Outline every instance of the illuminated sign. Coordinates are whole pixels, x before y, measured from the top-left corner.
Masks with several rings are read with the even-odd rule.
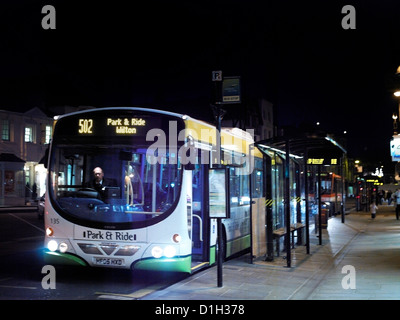
[[[140,119],[136,118],[130,118],[132,119],[126,118],[123,119],[119,118],[115,119],[111,118],[107,118],[107,126],[110,126],[115,127],[115,133],[118,134],[136,134],[137,132],[137,127],[142,127],[146,125],[146,121],[141,118]]]
[[[336,158],[324,159],[326,158],[308,158],[307,163],[307,164],[318,165],[337,165],[338,163],[338,159]]]
[[[240,77],[226,77],[223,79],[222,90],[223,103],[240,103],[241,101]]]
[[[222,168],[209,168],[209,218],[230,218],[230,211],[229,188],[228,182],[229,180],[229,172],[226,167]]]
[[[135,135],[138,131],[138,127],[142,127],[146,126],[146,120],[139,118],[111,118],[101,119],[103,120],[97,119],[95,120],[91,118],[87,119],[79,118],[78,121],[78,133],[88,135],[94,134],[94,129],[97,123],[102,121],[105,125],[104,128],[113,128],[112,132],[118,135]]]
[[[80,119],[78,120],[78,124],[79,130],[78,128],[78,133],[83,134],[92,134],[93,132],[93,119]]]
[[[396,135],[394,135],[391,140],[390,143],[390,151],[392,159],[394,162],[400,161],[400,136]]]
[[[107,109],[101,110],[93,110],[65,116],[58,119],[55,127],[53,140],[59,143],[70,143],[74,142],[79,143],[114,143],[114,141],[135,141],[135,143],[148,143],[147,139],[148,133],[154,134],[154,129],[158,132],[166,132],[170,135],[176,135],[185,128],[185,124],[183,120],[175,116],[164,114],[124,108],[125,109]],[[167,143],[173,140],[168,138]],[[182,144],[183,139],[177,144]],[[154,141],[158,136],[150,140]]]
[[[319,165],[323,164],[324,160],[325,159],[308,159],[307,164],[315,164]]]
[[[377,186],[382,185],[383,185],[383,183],[376,179],[367,179],[366,182],[369,183],[373,183],[373,185],[379,185]]]

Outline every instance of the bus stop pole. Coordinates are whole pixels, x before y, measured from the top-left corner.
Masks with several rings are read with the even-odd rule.
[[[223,246],[222,231],[223,233],[222,224],[222,219],[218,217],[217,222],[217,226],[218,232],[217,236],[218,242],[218,250],[217,254],[218,258],[217,265],[217,285],[219,288],[223,287],[223,252],[222,248]]]
[[[344,169],[345,161],[344,156],[342,156],[341,160],[341,164],[340,169],[341,167],[342,188],[342,192],[341,211],[341,222],[344,223],[345,223],[345,205],[347,194],[346,190],[345,177],[345,167]]]
[[[222,233],[223,235],[222,219],[217,217],[217,238],[218,242],[217,261],[217,287],[223,287],[223,261],[224,257],[223,256],[224,252],[223,247],[224,246],[223,242],[223,238]],[[225,115],[226,111],[221,108],[221,102],[217,101],[213,107],[214,115],[216,119],[217,124],[217,128],[216,132],[217,138],[216,142],[217,144],[217,151],[216,149],[218,155],[217,160],[218,161],[217,165],[218,169],[222,167],[221,162],[222,158],[221,139],[221,129],[223,116]]]
[[[289,139],[287,139],[285,149],[286,153],[285,158],[285,190],[284,194],[285,200],[285,212],[286,232],[286,249],[287,267],[291,268],[291,239],[290,216],[290,152]]]
[[[306,242],[306,250],[307,254],[310,254],[310,245],[309,224],[309,197],[308,172],[308,152],[307,148],[305,148],[304,157],[304,175],[305,183],[304,181],[305,191],[305,222],[306,226],[305,230]]]
[[[252,211],[253,206],[256,202],[253,203],[253,172],[254,168],[248,168],[249,170],[249,184],[250,202],[250,206],[249,210],[250,216],[250,264],[253,264],[253,248],[254,250],[253,243],[253,209]],[[252,150],[254,150],[254,143],[249,145],[249,151],[248,149],[249,154],[249,158],[252,159]],[[252,161],[246,165],[251,166]]]
[[[318,186],[318,229],[319,233],[318,238],[319,236],[319,245],[322,245],[322,201],[321,190],[322,192],[321,183],[321,165],[317,165],[318,169],[318,176],[317,180]]]
[[[266,230],[267,244],[266,242],[267,249],[267,253],[265,261],[274,261],[274,248],[273,229],[273,225],[272,204],[267,200],[264,205],[265,205],[266,217]],[[272,158],[263,155],[263,168],[266,175],[266,179],[271,179],[272,171]],[[265,190],[266,199],[272,199],[272,184],[265,184],[266,189]],[[268,165],[266,164],[268,160]]]

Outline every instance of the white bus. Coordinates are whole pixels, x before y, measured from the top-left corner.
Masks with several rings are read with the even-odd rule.
[[[219,161],[225,165],[229,174],[230,218],[223,220],[224,229],[223,236],[226,257],[250,248],[250,177],[254,177],[256,197],[262,197],[262,162],[256,149],[250,152],[254,159],[248,155],[253,140],[250,135],[239,129],[223,129],[221,135],[222,159],[218,158],[215,127],[187,116],[169,112],[142,108],[121,107],[93,109],[60,116],[55,125],[53,138],[49,149],[47,191],[45,202],[45,261],[50,264],[65,264],[119,268],[192,272],[200,267],[214,264],[216,260],[216,219],[209,219],[209,190],[208,179],[209,169]],[[103,185],[93,185],[94,168],[103,169]]]

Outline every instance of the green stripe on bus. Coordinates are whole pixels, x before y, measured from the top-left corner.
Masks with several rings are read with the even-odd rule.
[[[234,239],[235,240],[229,241],[227,242],[226,247],[226,256],[228,257],[232,255],[250,247],[250,235],[246,235],[246,236]]]
[[[134,264],[133,269],[147,270],[158,271],[169,271],[184,272],[191,273],[191,255],[186,257],[176,258],[160,258],[158,259],[154,258],[144,259],[139,261]]]
[[[209,258],[210,262],[210,265],[213,265],[216,261],[216,246],[214,245],[215,246],[211,246],[210,249],[210,254]]]
[[[54,252],[48,251],[44,251],[44,261],[49,264],[57,264],[70,265],[87,266],[87,263],[82,259],[74,255],[69,254],[65,253]]]

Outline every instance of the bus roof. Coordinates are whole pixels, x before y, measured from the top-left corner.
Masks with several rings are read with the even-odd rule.
[[[65,114],[57,116],[59,120],[60,119],[64,117],[81,114],[97,112],[110,110],[108,111],[113,111],[117,109],[122,110],[133,110],[149,112],[157,113],[175,117],[183,119],[186,116],[184,115],[172,112],[156,109],[147,108],[143,107],[126,107],[122,106],[120,107],[112,107],[96,108],[83,110]]]
[[[184,120],[187,128],[192,136],[199,139],[200,142],[202,140],[199,135],[202,129],[209,130],[210,134],[209,138],[201,142],[211,143],[211,145],[216,133],[216,127],[213,125],[205,121],[196,119],[186,115],[168,111],[142,107],[130,107],[122,106],[120,107],[109,107],[88,109],[60,115],[56,120],[62,119],[62,118],[75,115],[92,113],[105,111],[126,110],[134,110],[175,117]],[[222,140],[228,141],[230,146],[226,145],[228,149],[232,148],[230,136],[241,141],[239,150],[245,153],[248,153],[248,145],[254,143],[253,137],[248,132],[238,128],[221,128],[221,134]],[[256,152],[257,156],[260,156],[257,151]],[[236,145],[238,142],[236,139]]]

